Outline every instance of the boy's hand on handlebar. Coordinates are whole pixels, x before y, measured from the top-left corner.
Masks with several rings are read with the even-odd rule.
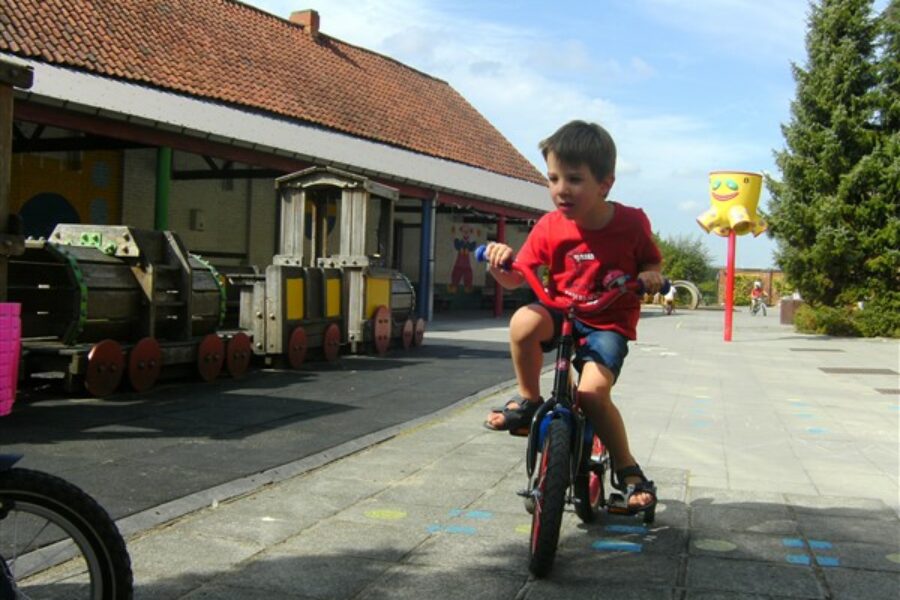
[[[649,271],[644,271],[638,274],[638,278],[643,284],[645,292],[651,294],[658,293],[664,284],[665,280],[661,272],[653,270]]]
[[[502,269],[507,266],[512,262],[514,255],[513,249],[508,245],[496,242],[491,242],[487,244],[484,254],[489,266],[493,268]]]

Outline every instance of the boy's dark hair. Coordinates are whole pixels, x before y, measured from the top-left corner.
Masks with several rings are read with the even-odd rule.
[[[574,120],[562,126],[553,134],[539,143],[539,147],[545,160],[550,152],[554,153],[558,160],[566,164],[576,166],[582,164],[586,164],[598,182],[603,180],[608,176],[614,174],[616,161],[616,149],[614,141],[608,131],[599,125],[579,120]]]

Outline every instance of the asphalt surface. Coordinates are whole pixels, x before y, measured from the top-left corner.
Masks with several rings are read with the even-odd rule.
[[[387,356],[345,356],[335,365],[307,361],[300,371],[257,369],[238,381],[223,377],[211,384],[187,380],[165,382],[145,394],[121,393],[102,399],[66,396],[59,385],[48,384],[23,390],[10,416],[0,420],[0,452],[25,454],[20,465],[61,475],[91,493],[117,520],[248,476],[255,479],[247,485],[260,485],[259,474],[344,444],[373,443],[367,436],[430,413],[513,378],[505,332],[488,339],[431,339],[427,332],[424,345],[409,351],[391,350]],[[430,326],[437,329],[455,328],[466,319],[458,315],[441,317]],[[192,508],[182,502],[179,510]],[[169,510],[162,517],[174,516]]]
[[[241,478],[120,519],[134,564],[137,598],[296,599],[342,600],[419,598],[541,600],[620,598],[691,600],[829,599],[896,599],[900,590],[900,428],[900,349],[896,340],[863,340],[801,335],[778,323],[777,310],[762,318],[736,313],[734,342],[722,342],[722,312],[685,310],[666,318],[651,309],[642,320],[614,396],[627,422],[633,452],[660,490],[656,523],[646,527],[634,518],[605,516],[588,526],[567,508],[554,570],[543,580],[528,575],[529,517],[515,492],[525,485],[523,440],[482,428],[487,410],[506,399],[513,389],[495,385],[450,402],[435,412],[386,427],[255,476]],[[430,336],[429,345],[454,347],[477,342],[503,354],[504,331],[494,320],[459,322]],[[438,369],[424,376],[416,369],[413,387],[438,393],[459,375]]]

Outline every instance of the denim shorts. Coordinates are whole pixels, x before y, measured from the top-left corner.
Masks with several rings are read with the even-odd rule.
[[[628,339],[620,333],[610,330],[598,330],[576,320],[573,325],[575,344],[575,357],[572,363],[579,372],[585,362],[596,362],[608,368],[617,380],[628,352]],[[554,321],[554,338],[541,344],[545,353],[554,350],[558,344],[558,339],[561,334],[562,316],[558,311],[547,309]]]

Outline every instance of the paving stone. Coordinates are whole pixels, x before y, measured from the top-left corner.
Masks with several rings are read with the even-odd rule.
[[[900,573],[891,573],[846,569],[829,569],[824,571],[826,581],[832,592],[832,600],[871,600],[875,598],[897,598],[900,587]]]
[[[822,598],[826,597],[810,567],[783,565],[767,562],[745,561],[698,556],[689,558],[687,569],[687,588],[692,591],[711,591],[775,595],[779,597],[800,598]]]
[[[394,568],[387,572],[375,584],[367,586],[362,596],[368,600],[420,600],[430,598],[445,600],[496,600],[500,598],[515,598],[526,582],[525,576],[508,574],[503,572],[491,572],[478,569],[456,569],[451,565],[440,568],[412,565],[403,565]]]
[[[691,525],[695,528],[777,534],[795,534],[798,530],[797,524],[783,505],[763,505],[755,504],[744,506],[733,504],[725,506],[698,506],[695,504],[691,506]]]

